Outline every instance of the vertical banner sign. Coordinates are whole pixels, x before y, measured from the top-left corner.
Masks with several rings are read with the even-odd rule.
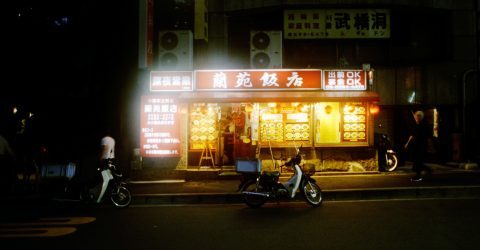
[[[141,115],[141,155],[144,157],[180,157],[180,130],[178,110],[178,105],[176,102],[174,97],[161,95],[159,96],[142,96]]]
[[[206,0],[195,0],[194,7],[194,39],[199,40],[203,40],[207,42],[208,42],[208,11],[206,5]]]
[[[138,64],[139,68],[150,68],[153,64],[153,53],[154,23],[154,0],[139,0],[139,36],[138,38],[139,44],[138,48],[139,58]]]
[[[153,59],[154,57],[153,52],[154,32],[154,0],[148,0],[147,13],[147,67],[150,68],[153,64]]]

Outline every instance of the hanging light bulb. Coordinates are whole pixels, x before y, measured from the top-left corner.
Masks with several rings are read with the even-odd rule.
[[[370,114],[375,115],[377,115],[380,111],[380,107],[375,103],[374,103],[370,105]]]

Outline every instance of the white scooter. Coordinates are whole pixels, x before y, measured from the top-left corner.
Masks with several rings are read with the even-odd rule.
[[[123,175],[118,171],[112,160],[108,160],[99,170],[101,174],[102,178],[102,183],[93,188],[89,190],[90,198],[94,198],[95,203],[101,203],[105,197],[104,196],[107,195],[106,198],[110,199],[114,206],[121,208],[129,206],[131,202],[131,193],[127,187],[127,183],[123,179]]]
[[[98,204],[103,202],[105,199],[110,199],[114,206],[120,208],[128,207],[132,199],[130,191],[127,187],[127,183],[123,180],[123,176],[117,169],[111,160],[107,160],[98,171],[100,172],[101,182],[94,184],[96,185],[88,184],[87,182],[79,180],[78,176],[75,176],[75,168],[69,168],[71,164],[67,165],[67,168],[61,168],[68,170],[66,177],[68,178],[62,178],[60,185],[63,192],[56,192],[53,196],[53,201],[68,201],[79,202],[94,203]]]

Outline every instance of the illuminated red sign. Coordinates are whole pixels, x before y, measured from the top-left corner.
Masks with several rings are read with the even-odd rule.
[[[306,69],[300,70],[288,69],[282,70],[201,70],[195,71],[195,81],[197,90],[235,90],[241,91],[250,90],[317,90],[321,89],[321,70],[316,69],[312,70]]]
[[[152,71],[150,74],[150,91],[154,92],[159,91],[189,91],[193,90],[193,71]]]
[[[144,157],[178,157],[180,154],[180,131],[179,126],[178,105],[176,102],[174,97],[164,96],[142,96],[141,109],[141,139],[140,137],[141,155]]]
[[[362,70],[324,70],[323,89],[326,90],[339,90],[343,91],[348,90],[366,90],[367,85],[366,84],[366,72]]]

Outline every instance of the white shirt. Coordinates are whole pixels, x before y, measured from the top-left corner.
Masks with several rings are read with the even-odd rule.
[[[114,155],[115,147],[115,141],[112,137],[108,136],[102,137],[101,144],[103,151],[102,149],[101,159],[111,159],[115,158],[115,153]]]

